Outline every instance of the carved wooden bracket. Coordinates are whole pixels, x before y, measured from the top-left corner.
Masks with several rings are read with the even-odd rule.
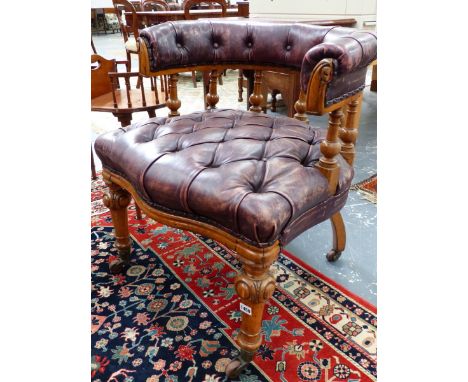
[[[263,303],[269,299],[272,295],[275,289],[275,280],[269,272],[263,275],[259,278],[253,278],[249,276],[243,270],[237,277],[235,281],[235,288],[238,294],[242,300],[248,301],[254,304]]]
[[[103,201],[104,205],[111,210],[116,210],[123,209],[127,208],[131,200],[131,196],[129,192],[117,185],[111,182],[105,180],[106,185],[108,186],[108,190],[104,191]]]

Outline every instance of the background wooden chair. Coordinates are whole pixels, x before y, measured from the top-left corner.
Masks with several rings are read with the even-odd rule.
[[[153,90],[145,90],[141,76],[138,72],[129,72],[117,73],[117,64],[123,64],[127,66],[127,61],[108,60],[97,54],[91,56],[91,107],[92,111],[107,112],[112,113],[119,121],[123,127],[130,124],[133,112],[147,112],[150,117],[154,117],[156,109],[165,107],[165,95],[155,87]],[[140,79],[140,85],[139,89],[132,89],[130,82],[131,77],[136,77]],[[120,77],[124,79],[125,86],[122,89],[119,82]]]
[[[152,90],[145,90],[143,82],[139,73],[135,72],[131,72],[117,73],[117,64],[122,64],[127,66],[127,61],[118,61],[114,59],[108,60],[97,54],[91,54],[91,111],[106,112],[112,113],[116,117],[123,127],[130,125],[133,112],[147,112],[150,118],[156,116],[155,109],[166,107],[164,94],[158,93],[157,86]],[[132,89],[130,83],[130,77],[139,77],[139,81],[140,85],[139,89]],[[93,152],[91,148],[91,165],[92,179],[96,179],[96,173]],[[141,211],[135,203],[138,220],[141,219]],[[125,87],[121,88],[119,82],[120,77],[124,79]]]
[[[185,19],[189,20],[197,18],[191,15],[190,14],[190,9],[195,6],[199,8],[202,7],[210,9],[214,9],[216,3],[221,9],[221,17],[226,17],[227,13],[228,2],[224,0],[183,0],[183,7]]]
[[[170,10],[169,6],[167,2],[163,0],[142,0],[142,10],[145,11],[168,11]]]
[[[139,36],[139,29],[143,29],[144,25],[140,25],[138,19],[134,5],[126,0],[112,0],[117,17],[119,21],[120,28],[124,39],[127,61],[127,71],[131,72],[131,55],[134,54],[138,55],[138,45],[137,40]]]

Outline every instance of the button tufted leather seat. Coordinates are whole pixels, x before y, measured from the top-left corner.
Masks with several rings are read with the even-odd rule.
[[[315,166],[320,156],[320,142],[325,138],[325,131],[294,119],[237,110],[221,110],[216,109],[172,118],[154,118],[99,136],[94,147],[105,168],[119,174],[131,182],[141,197],[149,204],[164,211],[210,223],[253,245],[263,247],[271,244],[279,238],[284,245],[306,229],[326,219],[344,205],[353,174],[352,168],[339,154],[340,176],[337,194],[331,198],[327,192],[327,180]]]

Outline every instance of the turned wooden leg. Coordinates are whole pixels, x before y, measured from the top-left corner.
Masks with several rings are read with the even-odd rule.
[[[269,273],[270,266],[276,259],[279,253],[279,246],[276,244],[267,250],[257,253],[252,256],[252,252],[246,256],[239,252],[239,259],[243,264],[242,270],[235,280],[235,288],[241,300],[240,310],[242,311],[241,325],[239,333],[236,340],[240,348],[240,356],[229,363],[225,370],[226,374],[229,378],[235,378],[245,369],[252,360],[255,353],[262,343],[262,337],[261,333],[262,325],[262,319],[266,301],[271,297],[275,289],[275,278]]]
[[[131,246],[131,241],[129,236],[128,223],[128,215],[127,208],[130,202],[131,198],[130,194],[127,191],[116,184],[106,180],[105,181],[109,188],[103,197],[103,204],[110,209],[112,219],[115,233],[115,247],[118,253],[118,259],[110,263],[110,271],[114,274],[122,272],[129,261]]]
[[[333,248],[327,253],[326,257],[328,261],[333,262],[339,259],[341,255],[345,248],[346,242],[346,232],[344,222],[340,212],[336,212],[330,219],[333,233]]]

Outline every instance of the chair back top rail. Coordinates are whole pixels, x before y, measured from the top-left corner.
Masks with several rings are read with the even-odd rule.
[[[227,8],[228,4],[225,0],[213,0],[209,1],[203,0],[185,0],[183,4],[184,15],[186,20],[190,20],[194,17],[190,15],[190,9],[195,5],[205,3],[215,3],[220,5],[222,10],[221,14],[223,15],[220,17],[226,17]]]
[[[129,33],[133,34],[136,39],[139,35],[139,28],[140,23],[138,19],[134,5],[130,2],[126,0],[112,0],[114,5],[115,13],[118,17],[120,26],[125,42],[127,42],[129,37]],[[125,12],[125,15],[122,13]]]
[[[166,11],[170,11],[169,6],[167,2],[163,0],[143,0],[141,3],[141,7],[143,11],[161,10]]]
[[[364,87],[367,66],[376,59],[377,51],[376,35],[372,32],[343,27],[310,25],[297,23],[274,23],[250,20],[211,19],[207,20],[167,22],[147,28],[140,32],[140,72],[144,75],[168,74],[187,70],[229,67],[233,68],[274,70],[280,68],[291,71],[299,71],[301,92],[308,94],[321,88],[323,95],[322,111],[327,111],[326,107],[339,102],[361,91]],[[312,99],[307,101],[308,109],[312,108]]]

